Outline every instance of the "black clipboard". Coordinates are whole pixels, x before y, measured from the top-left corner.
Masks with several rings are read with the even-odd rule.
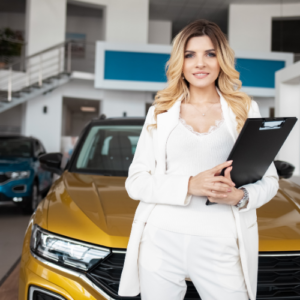
[[[295,117],[279,117],[275,118],[247,118],[243,127],[227,159],[227,160],[233,160],[232,165],[231,178],[237,188],[245,184],[254,183],[262,178],[270,165],[275,158],[298,119]],[[206,205],[218,204],[211,202],[207,198]],[[220,175],[224,176],[225,168],[221,171]]]

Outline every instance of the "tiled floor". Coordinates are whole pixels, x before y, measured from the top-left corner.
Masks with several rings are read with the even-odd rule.
[[[20,209],[12,203],[11,205],[0,203],[0,282],[20,256],[21,255],[22,247],[25,231],[27,227],[30,216],[23,215]],[[3,299],[0,297],[1,300]]]

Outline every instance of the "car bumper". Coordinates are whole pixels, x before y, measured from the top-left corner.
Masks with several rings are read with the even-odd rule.
[[[78,272],[63,268],[36,256],[29,250],[31,230],[29,226],[25,236],[22,255],[19,282],[19,300],[33,300],[32,286],[33,287],[38,290],[44,291],[45,294],[50,293],[57,295],[53,300],[63,299],[70,300],[81,299],[110,300],[114,300],[92,282],[83,274]]]
[[[30,196],[32,191],[32,180],[31,178],[27,178],[25,179],[15,180],[11,180],[7,182],[0,185],[0,200],[1,202],[12,201],[17,200],[14,202],[23,202],[19,200],[21,199],[15,199],[18,198],[22,198],[22,199]]]
[[[53,293],[51,294],[58,295],[54,298],[70,300],[75,299],[95,299],[104,300],[106,299],[113,300],[83,275],[74,273],[72,271],[68,273],[53,268],[53,267],[36,260],[33,256],[30,260],[29,266],[21,266],[19,288],[19,300],[33,300],[33,294],[30,288],[33,287],[38,290],[40,290],[46,294]]]

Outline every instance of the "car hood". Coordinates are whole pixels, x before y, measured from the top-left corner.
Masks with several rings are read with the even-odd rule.
[[[53,185],[47,196],[49,205],[48,210],[48,219],[47,230],[73,238],[109,247],[120,248],[126,248],[131,230],[131,226],[136,208],[139,202],[130,199],[124,187],[125,183],[126,177],[121,177],[103,176],[72,173],[65,171],[63,175]],[[289,180],[281,179],[279,182],[279,189],[277,195],[269,202],[257,210],[259,235],[259,251],[295,251],[300,250],[300,186]]]
[[[258,209],[257,210],[259,235],[259,251],[296,251],[300,250],[300,186],[290,180],[284,179],[279,179],[279,189],[276,196],[269,202]]]
[[[101,244],[105,246],[119,248],[126,248],[130,234],[133,217],[137,206],[139,202],[130,199],[125,189],[125,183],[126,177],[119,177],[92,175],[73,173],[66,172],[55,183],[47,196],[49,201],[48,214],[48,230],[63,235],[97,244]]]
[[[4,158],[4,157],[0,159],[0,172],[16,171],[23,170],[29,166],[31,159],[32,158]]]

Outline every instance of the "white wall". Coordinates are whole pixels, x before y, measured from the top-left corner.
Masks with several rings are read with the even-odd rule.
[[[119,117],[123,116],[123,112],[126,112],[128,117],[138,117],[145,116],[145,103],[153,103],[152,97],[152,93],[148,92],[131,91],[109,90],[104,90],[104,100],[102,103],[102,112],[108,117]]]
[[[278,155],[278,159],[292,163],[295,167],[294,175],[300,175],[300,107],[300,61],[296,63],[275,73],[276,86],[275,109],[275,117],[297,117],[298,119],[288,138],[287,138]]]
[[[128,116],[145,116],[145,103],[153,103],[152,92],[141,92],[101,90],[95,89],[93,81],[75,79],[47,94],[28,101],[27,106],[25,120],[25,134],[34,136],[40,139],[45,146],[47,152],[53,152],[60,151],[61,136],[66,132],[67,128],[63,126],[62,118],[67,118],[68,114],[67,110],[63,108],[63,97],[87,99],[92,100],[102,100],[100,108],[100,114],[103,113],[108,117],[122,117],[125,110]],[[43,114],[43,106],[48,106],[48,114]]]
[[[31,55],[55,45],[65,41],[66,14],[66,0],[27,0],[26,13],[26,18],[27,50],[27,55]]]
[[[269,116],[270,108],[275,108],[275,98],[273,97],[253,97],[253,101],[254,99],[258,104],[260,112],[262,117],[268,118]],[[276,112],[275,113],[276,115]]]
[[[229,18],[228,31],[229,45],[235,50],[260,51],[264,51],[266,52],[271,51],[272,17],[277,17],[300,16],[300,3],[286,3],[282,4],[282,12],[281,9],[280,4],[253,4],[229,4]]]
[[[27,106],[25,118],[25,135],[31,135],[41,140],[46,149],[47,152],[56,152],[60,150],[60,142],[62,114],[62,106],[61,95],[58,88],[52,92],[47,94],[28,101]],[[43,112],[43,107],[47,105],[47,112],[45,115]]]
[[[117,42],[144,43],[148,43],[149,9],[149,0],[77,0],[73,2],[89,5],[89,6],[94,5],[104,8],[105,32],[104,38],[106,41]]]
[[[172,32],[172,22],[170,21],[150,20],[149,20],[148,41],[148,43],[155,44],[164,44],[169,45],[171,44]]]

